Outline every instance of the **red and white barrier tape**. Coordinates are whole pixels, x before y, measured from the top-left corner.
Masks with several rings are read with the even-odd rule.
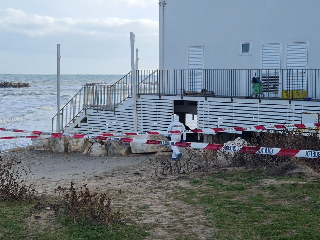
[[[300,157],[307,158],[320,159],[320,151],[312,150],[298,150],[294,149],[272,148],[266,147],[244,146],[239,146],[216,144],[201,143],[191,142],[176,142],[156,140],[141,139],[127,138],[122,138],[111,136],[91,136],[85,135],[76,134],[68,136],[74,138],[97,139],[107,141],[116,141],[130,143],[150,144],[154,145],[173,146],[188,148],[200,149],[220,151],[227,152],[234,152],[255,154],[270,155],[282,156],[293,157]],[[67,137],[62,134],[51,134],[53,135],[41,136],[23,136],[5,137],[1,137],[0,139],[33,138],[31,139],[40,138],[58,138]]]
[[[256,132],[272,130],[278,131],[281,130],[289,130],[298,129],[296,130],[306,129],[315,130],[320,128],[320,123],[308,123],[304,124],[277,124],[266,126],[261,125],[259,126],[245,127],[241,127],[221,128],[197,129],[191,130],[194,134],[195,133],[214,134],[218,132],[226,132],[233,133],[247,131],[252,131]]]
[[[177,134],[181,134],[184,132],[178,131],[152,131],[148,132],[136,132],[110,133],[102,133],[98,135],[107,136],[120,136],[127,135],[125,136],[142,135],[162,135]],[[12,129],[0,128],[0,131],[5,131],[19,133],[27,133],[35,135],[50,135],[55,134],[59,135],[60,133],[45,132],[39,131],[32,131],[16,129]],[[66,133],[62,133],[61,137],[62,136],[70,136],[70,134]],[[190,130],[189,132],[185,132],[188,133],[192,133]]]
[[[211,134],[215,134],[219,132],[234,133],[241,133],[244,131],[251,131],[258,132],[272,130],[279,131],[279,130],[308,129],[313,130],[320,129],[320,123],[308,123],[304,124],[278,124],[266,126],[260,125],[262,126],[244,127],[218,128],[214,128],[194,129],[189,131],[185,131],[184,133],[194,133]],[[182,134],[184,132],[177,131],[152,131],[148,132],[134,132],[112,133],[104,133],[98,134],[104,136],[121,136],[125,135],[129,136],[138,135],[156,135]],[[56,133],[37,131],[31,131],[16,129],[12,129],[0,128],[0,131],[6,131],[22,133],[28,133],[36,135],[51,135]],[[62,134],[62,136],[70,136],[70,134]]]

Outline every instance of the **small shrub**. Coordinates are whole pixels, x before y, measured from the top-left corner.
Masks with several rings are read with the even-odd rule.
[[[70,216],[72,217],[74,222],[81,222],[86,221],[95,222],[101,224],[121,223],[120,211],[114,212],[111,208],[111,198],[107,198],[106,194],[91,193],[85,184],[78,190],[74,187],[74,183],[71,181],[71,185],[68,191],[65,195],[65,204]]]
[[[19,201],[24,200],[31,201],[35,196],[35,191],[32,187],[32,184],[28,186],[23,184],[23,180],[20,180],[23,173],[27,174],[31,171],[24,169],[21,171],[13,169],[19,162],[13,159],[8,161],[4,163],[2,158],[0,155],[0,162],[3,164],[0,164],[0,200],[6,200],[4,201],[13,200]]]

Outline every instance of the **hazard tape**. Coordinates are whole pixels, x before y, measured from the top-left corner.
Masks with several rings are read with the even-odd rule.
[[[133,132],[111,133],[102,133],[99,135],[106,136],[120,136],[125,135],[129,136],[138,135],[162,135],[177,134],[181,134],[185,133],[187,134],[194,133],[211,134],[215,134],[220,132],[231,133],[237,133],[241,134],[243,131],[264,132],[272,130],[276,131],[289,130],[302,130],[306,129],[315,130],[320,130],[320,123],[306,123],[304,124],[271,124],[267,126],[265,125],[261,125],[249,127],[244,127],[238,126],[240,127],[220,128],[211,128],[195,129],[182,132],[180,131],[160,131],[138,132]],[[7,131],[19,133],[28,133],[36,135],[52,135],[52,132],[32,131],[23,130],[17,129],[12,129],[0,128],[0,131]],[[69,136],[69,134],[63,134],[63,136]]]
[[[241,127],[221,128],[214,128],[198,129],[190,130],[194,133],[213,134],[215,134],[219,132],[236,133],[240,133],[244,131],[263,132],[269,131],[272,130],[276,131],[287,130],[295,130],[293,129],[302,130],[306,129],[315,130],[319,130],[320,128],[320,123],[307,123],[305,124],[271,124],[267,126],[265,125],[261,125],[249,127]]]
[[[187,132],[175,131],[152,131],[148,132],[127,132],[119,133],[121,132],[115,133],[101,133],[98,135],[107,136],[121,136],[125,135],[129,136],[140,135],[164,135],[175,134],[192,133],[191,131]],[[70,134],[66,133],[56,133],[48,132],[36,131],[32,131],[17,129],[12,129],[0,128],[0,131],[5,131],[17,133],[27,133],[35,135],[50,135],[54,134],[64,136],[70,136]]]
[[[294,149],[272,148],[266,147],[244,146],[237,146],[224,144],[210,144],[206,143],[186,142],[177,142],[158,140],[143,139],[129,138],[124,138],[112,136],[92,135],[92,136],[77,134],[72,135],[67,136],[69,137],[87,139],[96,139],[106,141],[116,141],[128,143],[135,143],[152,145],[173,146],[185,148],[200,149],[217,151],[228,152],[235,152],[252,154],[269,155],[281,156],[294,157],[305,158],[320,159],[320,151],[316,150],[298,150]],[[0,139],[6,139],[29,138],[33,139],[40,138],[59,138],[68,137],[59,132],[54,134],[45,136],[22,136],[4,137],[0,137]]]

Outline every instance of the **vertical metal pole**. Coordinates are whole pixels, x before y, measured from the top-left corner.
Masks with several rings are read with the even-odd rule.
[[[59,133],[61,131],[60,126],[61,128],[60,121],[60,57],[61,59],[60,52],[60,44],[57,44],[57,126],[56,131]]]
[[[138,54],[139,51],[137,47],[136,52],[136,62],[135,69],[138,70],[139,70],[139,66],[138,63],[139,59]]]
[[[137,131],[137,110],[136,103],[137,99],[136,86],[136,81],[135,66],[134,49],[135,36],[132,31],[131,33],[130,31],[131,54],[131,62],[132,80],[132,91],[134,103],[133,107],[134,109],[133,113],[134,123],[134,131]]]

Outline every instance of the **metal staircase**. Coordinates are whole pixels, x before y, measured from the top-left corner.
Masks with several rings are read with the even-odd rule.
[[[132,96],[132,75],[130,71],[128,74],[123,77],[115,83],[111,85],[101,83],[97,84],[88,84],[84,85],[80,91],[65,105],[61,108],[59,117],[57,113],[52,119],[52,131],[55,132],[57,124],[57,118],[60,117],[60,129],[62,129],[62,132],[69,132],[69,130],[77,127],[82,122],[86,122],[86,115],[87,109],[95,109],[100,110],[115,111],[116,107],[123,102],[128,98]]]

